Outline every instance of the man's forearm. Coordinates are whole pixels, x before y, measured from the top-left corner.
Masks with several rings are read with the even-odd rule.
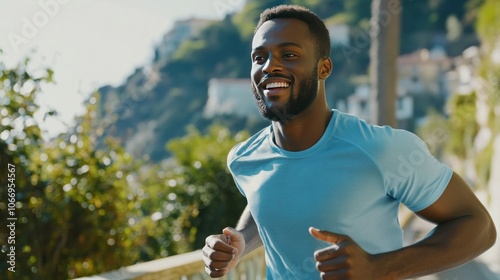
[[[244,210],[236,227],[236,230],[240,231],[243,235],[245,240],[245,250],[242,256],[246,255],[258,247],[262,246],[262,242],[258,232],[257,226],[252,216],[248,207],[248,205]]]
[[[462,264],[473,259],[482,253],[494,243],[495,233],[489,226],[485,227],[491,221],[481,216],[477,217],[471,216],[466,216],[438,225],[428,237],[417,243],[399,250],[374,256],[377,261],[383,268],[384,274],[392,277],[389,279],[404,279],[426,275],[445,270]]]

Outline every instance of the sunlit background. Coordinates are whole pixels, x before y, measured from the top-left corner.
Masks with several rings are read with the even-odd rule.
[[[172,28],[176,20],[195,18],[218,20],[223,19],[226,14],[240,9],[244,1],[235,0],[224,6],[213,5],[213,1],[190,0],[180,1],[171,1],[151,0],[147,1],[117,0],[94,1],[68,0],[62,1],[0,0],[0,45],[4,53],[2,58],[7,65],[12,65],[29,56],[38,65],[50,66],[55,72],[54,79],[56,84],[45,87],[38,100],[43,109],[38,113],[38,118],[47,110],[54,109],[59,112],[61,119],[49,119],[41,123],[47,130],[48,135],[53,136],[65,130],[68,124],[73,123],[73,117],[84,112],[83,103],[92,91],[104,85],[119,85],[138,67],[147,66],[153,58],[154,48],[160,44],[163,36]]]
[[[65,279],[104,273],[135,264],[161,259],[167,264],[171,257],[195,251],[203,246],[205,237],[235,223],[246,203],[226,170],[226,154],[237,143],[269,124],[258,115],[249,84],[250,59],[249,52],[253,29],[262,9],[282,3],[304,4],[324,19],[331,34],[333,71],[326,84],[329,106],[375,123],[381,122],[372,115],[376,108],[395,121],[393,125],[413,132],[424,140],[433,154],[462,175],[487,207],[498,225],[500,220],[500,2],[493,0],[401,0],[403,10],[386,8],[382,18],[372,19],[372,0],[290,0],[181,0],[0,0],[0,233],[2,260],[15,253],[15,263],[0,262],[0,279]],[[458,271],[433,276],[427,279],[493,279],[500,276],[500,245],[495,246],[480,258]],[[393,95],[379,91],[379,102],[374,104],[374,78],[394,80]],[[429,229],[412,219],[406,229],[410,243],[425,235]],[[395,25],[401,31],[386,37],[370,35],[370,20],[383,29]],[[394,65],[382,65],[382,71],[370,71],[370,67],[392,55]],[[379,42],[388,51],[370,57],[371,42]],[[194,254],[190,273],[200,278],[199,255]],[[6,227],[8,215],[17,219],[15,231]],[[13,233],[15,238],[14,251],[7,245]],[[8,193],[15,191],[15,202],[9,204]],[[479,271],[494,278],[477,278]],[[394,112],[382,109],[388,104]],[[16,273],[7,269],[16,266]]]

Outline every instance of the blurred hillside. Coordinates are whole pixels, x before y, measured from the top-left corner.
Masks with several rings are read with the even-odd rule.
[[[333,74],[326,83],[330,106],[336,107],[339,101],[345,100],[359,89],[368,68],[370,0],[353,0],[349,1],[331,0],[325,1],[305,0],[279,1],[257,0],[248,2],[240,13],[228,16],[223,21],[211,21],[199,19],[180,20],[156,48],[155,57],[150,64],[138,69],[119,87],[106,86],[99,89],[101,102],[98,111],[98,129],[103,130],[106,136],[114,136],[120,139],[126,150],[135,156],[145,157],[157,162],[170,156],[164,145],[171,139],[185,135],[187,126],[192,125],[204,133],[211,124],[217,123],[229,127],[233,132],[245,129],[253,133],[267,124],[265,120],[257,116],[236,114],[240,108],[236,104],[233,112],[227,110],[208,115],[204,113],[208,98],[210,79],[248,78],[250,67],[249,53],[253,29],[261,11],[268,7],[284,3],[305,5],[324,19],[329,24],[332,37],[332,58],[334,62]],[[460,55],[466,48],[479,44],[474,28],[477,10],[483,0],[435,0],[421,1],[403,0],[400,52],[402,56],[423,49],[437,50],[449,57]],[[424,116],[430,107],[440,111],[444,103],[442,99],[418,97],[415,101],[412,110]],[[242,94],[251,94],[249,87],[240,87]],[[415,127],[411,122],[406,128],[411,130]]]

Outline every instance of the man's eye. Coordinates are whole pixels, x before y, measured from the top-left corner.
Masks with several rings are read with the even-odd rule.
[[[282,56],[290,58],[290,57],[294,57],[298,56],[293,53],[286,53]]]
[[[254,61],[255,62],[259,62],[264,60],[264,57],[259,55],[258,55],[254,56],[253,62]]]

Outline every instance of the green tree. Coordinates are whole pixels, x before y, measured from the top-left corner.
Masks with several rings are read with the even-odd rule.
[[[490,175],[493,171],[491,166],[493,153],[493,143],[495,139],[500,133],[500,113],[498,109],[500,105],[500,44],[498,38],[500,38],[500,19],[498,15],[500,11],[500,2],[493,0],[485,0],[478,13],[477,30],[482,42],[481,46],[483,55],[479,73],[479,87],[477,91],[478,98],[485,104],[487,104],[488,118],[487,123],[481,123],[480,125],[487,128],[491,133],[491,137],[489,142],[486,147],[478,151],[475,161],[478,176],[478,180],[481,185],[487,185],[490,179]]]
[[[426,124],[422,126],[417,129],[417,133],[426,144],[431,154],[440,160],[444,156],[446,147],[450,136],[450,127],[447,120],[435,110],[431,109],[428,113]]]
[[[174,157],[158,164],[150,164],[142,166],[140,171],[133,175],[129,182],[136,191],[137,198],[136,204],[140,205],[141,214],[134,219],[135,225],[134,229],[140,245],[139,257],[140,261],[146,261],[199,249],[204,243],[206,236],[221,231],[224,226],[234,226],[246,204],[244,198],[238,191],[226,167],[226,158],[229,151],[236,143],[248,137],[248,133],[242,132],[232,135],[227,127],[216,125],[209,127],[207,134],[203,134],[192,126],[188,129],[188,133],[183,137],[171,140],[166,145]]]
[[[233,16],[233,20],[235,24],[239,29],[239,31],[242,35],[242,38],[246,38],[250,42],[255,26],[259,19],[260,13],[267,8],[268,8],[282,4],[290,4],[291,1],[273,0],[260,0],[258,1],[247,1],[242,11],[238,13]]]
[[[425,128],[420,131],[427,135],[437,131],[439,135],[442,135],[445,151],[448,155],[452,155],[462,164],[467,161],[475,163],[474,178],[467,178],[473,181],[474,188],[486,188],[491,172],[491,164],[493,152],[493,141],[500,131],[500,114],[495,110],[500,104],[500,58],[495,58],[495,51],[498,47],[498,39],[500,35],[500,20],[497,15],[500,10],[500,1],[481,1],[472,0],[467,3],[469,13],[476,10],[476,5],[484,3],[478,11],[477,20],[477,31],[482,40],[481,49],[482,57],[478,75],[475,79],[476,85],[473,91],[468,94],[455,94],[447,101],[450,114],[443,129],[435,126],[443,121],[434,115]],[[482,142],[485,138],[485,130],[490,136],[486,143],[477,144],[479,131],[483,131]],[[487,115],[486,121],[477,119],[478,113]],[[479,110],[478,103],[482,105]],[[462,173],[466,170],[458,170]],[[439,131],[445,130],[444,134]]]
[[[476,121],[476,93],[472,93],[468,95],[455,95],[449,100],[451,114],[448,120],[451,133],[447,147],[451,153],[457,156],[461,159],[465,159],[469,157],[469,153],[472,151],[474,139],[478,131],[478,125]]]
[[[7,196],[8,174],[8,164],[15,165],[16,223],[15,234],[16,272],[8,272],[9,263],[1,262],[0,267],[2,279],[64,279],[111,270],[137,261],[141,238],[136,238],[140,231],[134,230],[129,222],[132,217],[140,215],[135,201],[137,196],[127,183],[127,176],[136,171],[136,162],[113,140],[101,142],[93,130],[97,95],[93,96],[87,108],[87,113],[79,119],[77,127],[50,140],[44,140],[34,115],[38,108],[34,100],[44,84],[52,81],[51,69],[31,72],[28,59],[11,70],[0,64],[0,91],[0,169],[0,205],[2,221],[6,221],[8,210]],[[6,227],[0,227],[0,236],[3,252],[10,250],[5,245],[10,232]],[[100,149],[95,148],[100,143]]]
[[[36,212],[29,210],[29,205],[44,192],[46,184],[40,180],[38,174],[30,169],[32,154],[42,146],[42,137],[40,128],[36,124],[34,114],[39,109],[35,101],[36,94],[40,91],[42,84],[51,82],[52,72],[48,70],[36,76],[29,73],[26,69],[30,63],[28,58],[14,68],[8,68],[0,61],[0,186],[0,209],[2,224],[7,220],[7,213],[13,213],[12,217],[17,218],[13,232],[4,226],[0,227],[0,236],[2,247],[2,254],[15,252],[15,273],[7,269],[13,266],[2,260],[0,267],[1,279],[28,279],[38,271],[37,262],[37,256],[33,254],[35,249],[35,244],[29,240],[37,233],[31,230],[34,225]],[[15,194],[15,208],[8,204],[9,193],[7,187],[11,183]],[[9,180],[8,171],[9,164],[15,166],[15,180]],[[15,232],[15,239],[8,241],[10,234]]]
[[[238,191],[226,166],[226,157],[231,148],[238,142],[246,138],[248,134],[244,131],[233,136],[226,127],[213,126],[206,135],[201,135],[199,131],[193,128],[189,129],[185,137],[171,141],[167,145],[174,157],[180,169],[178,174],[182,175],[176,181],[182,191],[177,194],[177,201],[183,205],[183,210],[178,219],[185,240],[192,246],[188,249],[201,248],[207,235],[219,232],[226,226],[234,226],[246,204],[244,197]]]

